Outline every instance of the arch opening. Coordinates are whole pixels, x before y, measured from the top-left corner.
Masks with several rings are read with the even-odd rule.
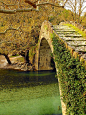
[[[55,70],[55,64],[53,59],[51,55],[52,53],[51,49],[46,39],[44,38],[41,40],[39,52],[39,57],[38,66],[39,70]]]

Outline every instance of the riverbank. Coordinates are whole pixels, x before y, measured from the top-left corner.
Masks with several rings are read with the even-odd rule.
[[[33,65],[26,63],[25,64],[22,56],[10,57],[10,59],[12,63],[13,64],[8,64],[8,63],[4,56],[2,54],[0,57],[0,68],[3,69],[12,69],[24,71],[35,71],[35,69]]]

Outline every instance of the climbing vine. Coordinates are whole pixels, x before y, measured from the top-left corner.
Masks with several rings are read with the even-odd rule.
[[[85,80],[86,71],[85,68],[79,60],[78,56],[75,60],[74,56],[73,58],[70,53],[66,48],[64,44],[59,38],[59,37],[54,34],[53,37],[53,43],[54,53],[56,65],[58,69],[58,76],[60,81],[62,93],[63,101],[66,105],[67,111],[67,115],[85,115],[86,106],[85,101],[86,94],[85,85],[86,85]]]

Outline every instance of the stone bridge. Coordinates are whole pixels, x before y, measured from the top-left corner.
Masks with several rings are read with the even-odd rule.
[[[52,38],[53,33],[57,36],[58,36],[60,40],[62,40],[65,45],[66,49],[68,49],[70,52],[72,57],[73,56],[75,59],[78,55],[81,62],[82,60],[83,62],[83,66],[84,64],[86,69],[86,39],[81,36],[83,35],[81,35],[75,31],[75,30],[70,27],[66,25],[63,24],[65,23],[60,23],[60,25],[55,25],[53,26],[50,22],[46,21],[45,20],[42,24],[39,38],[38,46],[36,51],[35,60],[35,66],[36,70],[51,70],[55,69],[56,67],[56,71],[58,71],[58,67],[57,69],[56,66],[56,65],[52,56],[53,51]],[[61,98],[62,110],[63,115],[66,115],[66,106],[65,104],[62,100],[63,96],[62,98],[61,93],[60,83],[59,82],[60,93]],[[59,77],[58,80],[59,81]]]
[[[59,39],[63,40],[64,43],[66,48],[69,50],[71,51],[69,52],[73,55],[72,56],[76,58],[78,54],[79,58],[80,56],[80,61],[82,61],[84,62],[82,63],[86,65],[86,38],[83,38],[82,35],[81,35],[78,33],[73,29],[65,25],[63,24],[65,23],[60,23],[60,25],[53,25],[49,22],[48,21],[44,21],[42,24],[40,33],[39,38],[38,46],[37,48],[35,62],[35,66],[36,70],[50,70],[54,69],[54,65],[53,67],[51,66],[53,62],[53,66],[54,64],[52,57],[53,50],[52,39],[52,34],[55,33],[59,38]]]

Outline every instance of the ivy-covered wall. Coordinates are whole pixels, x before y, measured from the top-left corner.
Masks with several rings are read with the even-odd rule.
[[[70,51],[67,50],[65,46],[64,42],[61,42],[63,41],[59,39],[59,37],[54,34],[53,35],[52,39],[53,43],[54,52],[55,62],[57,67],[55,68],[58,68],[58,75],[60,82],[59,80],[61,87],[62,94],[63,100],[63,101],[66,105],[67,110],[66,111],[67,113],[65,114],[70,115],[86,115],[86,106],[85,102],[86,94],[86,82],[85,84],[86,72],[85,67],[82,63],[82,61],[81,63],[78,56],[76,59],[72,56],[71,57]]]

